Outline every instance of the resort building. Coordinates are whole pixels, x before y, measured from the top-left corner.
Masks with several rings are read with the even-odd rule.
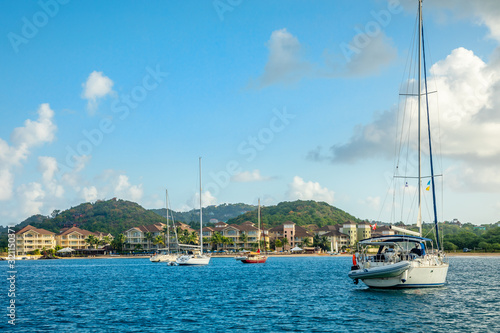
[[[281,240],[286,239],[285,243],[283,246],[283,251],[288,251],[296,246],[302,246],[305,240],[308,239],[309,244],[312,244],[314,235],[301,226],[297,226],[294,222],[288,221],[281,225],[270,229],[269,232],[269,238],[272,240],[280,239]]]
[[[126,237],[126,242],[124,248],[127,250],[142,249],[140,250],[152,251],[162,247],[162,244],[154,244],[154,239],[159,235],[163,235],[163,229],[166,224],[160,223],[151,225],[134,227],[124,232],[124,234]]]
[[[395,234],[394,230],[390,229],[390,227],[388,226],[379,226],[381,227],[376,227],[374,231],[373,229],[371,235],[373,236],[371,237],[385,236],[389,235],[393,235]]]
[[[114,237],[108,233],[96,232],[92,232],[75,227],[61,229],[59,233],[55,235],[56,245],[62,248],[83,249],[90,248],[89,244],[84,241],[88,236],[92,235],[101,240],[107,235],[111,240]]]
[[[351,221],[346,221],[342,226],[339,231],[344,234],[348,235],[349,237],[349,246],[354,246],[356,243],[358,238],[357,233],[357,228],[356,223]]]
[[[361,222],[357,224],[357,241],[358,241],[372,237],[371,236],[371,225],[367,222]]]
[[[204,240],[205,238],[204,244],[208,249],[211,244],[209,244],[209,239],[216,233],[231,240],[231,244],[224,244],[223,248],[230,250],[251,249],[258,240],[258,229],[253,222],[247,221],[239,225],[234,225],[236,224],[228,225],[227,223],[221,222],[216,223],[214,227],[206,227],[202,229]],[[260,240],[265,240],[267,248],[269,248],[269,238],[267,230],[261,230]],[[217,244],[219,249],[222,244]]]
[[[322,237],[326,237],[329,241],[331,250],[337,252],[350,246],[350,239],[349,235],[340,232],[340,225],[328,225],[317,229],[316,234]]]
[[[187,232],[191,233],[196,231],[187,224],[180,222],[176,222],[175,221],[174,226],[179,229],[176,230],[189,231]]]
[[[28,225],[15,233],[16,237],[16,255],[25,255],[29,252],[36,250],[49,249],[55,248],[56,244],[55,233],[44,229],[36,228],[30,225]]]

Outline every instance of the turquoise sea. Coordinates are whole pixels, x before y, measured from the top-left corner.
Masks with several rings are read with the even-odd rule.
[[[451,257],[447,286],[441,288],[398,290],[371,290],[361,283],[355,285],[346,277],[351,264],[351,258],[328,256],[329,257],[269,258],[265,265],[245,265],[233,259],[213,258],[207,267],[172,267],[162,263],[152,263],[147,259],[101,259],[16,261],[15,298],[8,296],[10,284],[7,262],[0,262],[3,278],[0,300],[4,313],[0,325],[0,331],[35,332],[322,332],[500,332],[500,257]],[[15,299],[15,325],[8,324],[8,308],[10,299]]]

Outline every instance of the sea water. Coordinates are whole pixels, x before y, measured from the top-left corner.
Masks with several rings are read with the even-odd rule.
[[[451,257],[447,283],[444,287],[427,289],[383,290],[368,289],[361,281],[357,286],[346,276],[351,266],[351,258],[331,256],[318,257],[271,257],[265,264],[247,265],[230,258],[213,258],[208,266],[168,266],[164,263],[152,263],[147,259],[97,259],[16,261],[15,295],[9,295],[10,282],[7,262],[0,262],[3,279],[0,306],[4,311],[0,324],[0,331],[41,332],[309,332],[500,332],[500,257]],[[9,303],[15,299],[15,326],[9,323]]]

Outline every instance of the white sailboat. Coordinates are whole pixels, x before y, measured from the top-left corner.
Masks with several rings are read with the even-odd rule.
[[[200,189],[200,231],[199,236],[200,244],[199,246],[193,245],[178,245],[182,248],[189,249],[194,254],[186,254],[181,256],[177,258],[176,262],[180,265],[205,265],[209,264],[211,257],[203,253],[203,234],[202,229],[203,229],[202,206],[202,189],[201,166],[201,156],[199,159]]]
[[[166,190],[166,204],[167,214],[166,219],[167,217],[167,243],[165,248],[160,248],[156,254],[150,258],[151,263],[152,262],[158,262],[175,263],[179,255],[172,253],[170,243],[171,238],[170,237],[169,211],[168,190]],[[177,242],[177,234],[175,238]],[[173,221],[173,215],[172,217],[172,223]]]
[[[414,232],[393,226],[390,227],[396,231],[405,233],[410,235],[392,235],[370,238],[359,242],[359,250],[353,257],[353,265],[348,275],[356,284],[360,280],[370,287],[386,288],[432,287],[445,285],[449,265],[445,255],[441,249],[439,235],[435,194],[434,175],[428,101],[427,81],[425,75],[425,93],[421,94],[421,64],[422,54],[424,58],[424,76],[426,72],[422,20],[422,0],[418,0],[418,80],[417,102],[418,112],[418,209],[417,225],[420,231]],[[427,121],[429,141],[430,181],[432,185],[434,221],[437,249],[432,248],[432,239],[422,237],[422,215],[421,211],[422,181],[421,166],[421,100],[424,95],[427,107]],[[378,246],[378,251],[375,255],[370,254],[369,249]],[[399,178],[413,178],[404,176]],[[425,244],[431,244],[430,248]]]

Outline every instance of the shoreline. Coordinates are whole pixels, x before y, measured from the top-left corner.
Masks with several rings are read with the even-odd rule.
[[[137,255],[133,256],[123,255],[101,255],[103,256],[85,257],[58,257],[58,259],[62,259],[66,260],[73,259],[79,260],[80,259],[148,259],[152,256],[148,255]],[[351,257],[353,254],[340,254],[336,255],[322,254],[269,254],[268,257],[273,257],[277,258],[281,257],[288,258],[318,257]],[[500,252],[490,253],[452,252],[448,252],[445,254],[449,257],[500,257]],[[220,258],[233,259],[238,255],[233,254],[229,255],[213,255],[212,258]],[[38,259],[27,259],[30,260],[38,260]],[[21,260],[20,258],[15,260]],[[46,259],[39,259],[44,260]]]

